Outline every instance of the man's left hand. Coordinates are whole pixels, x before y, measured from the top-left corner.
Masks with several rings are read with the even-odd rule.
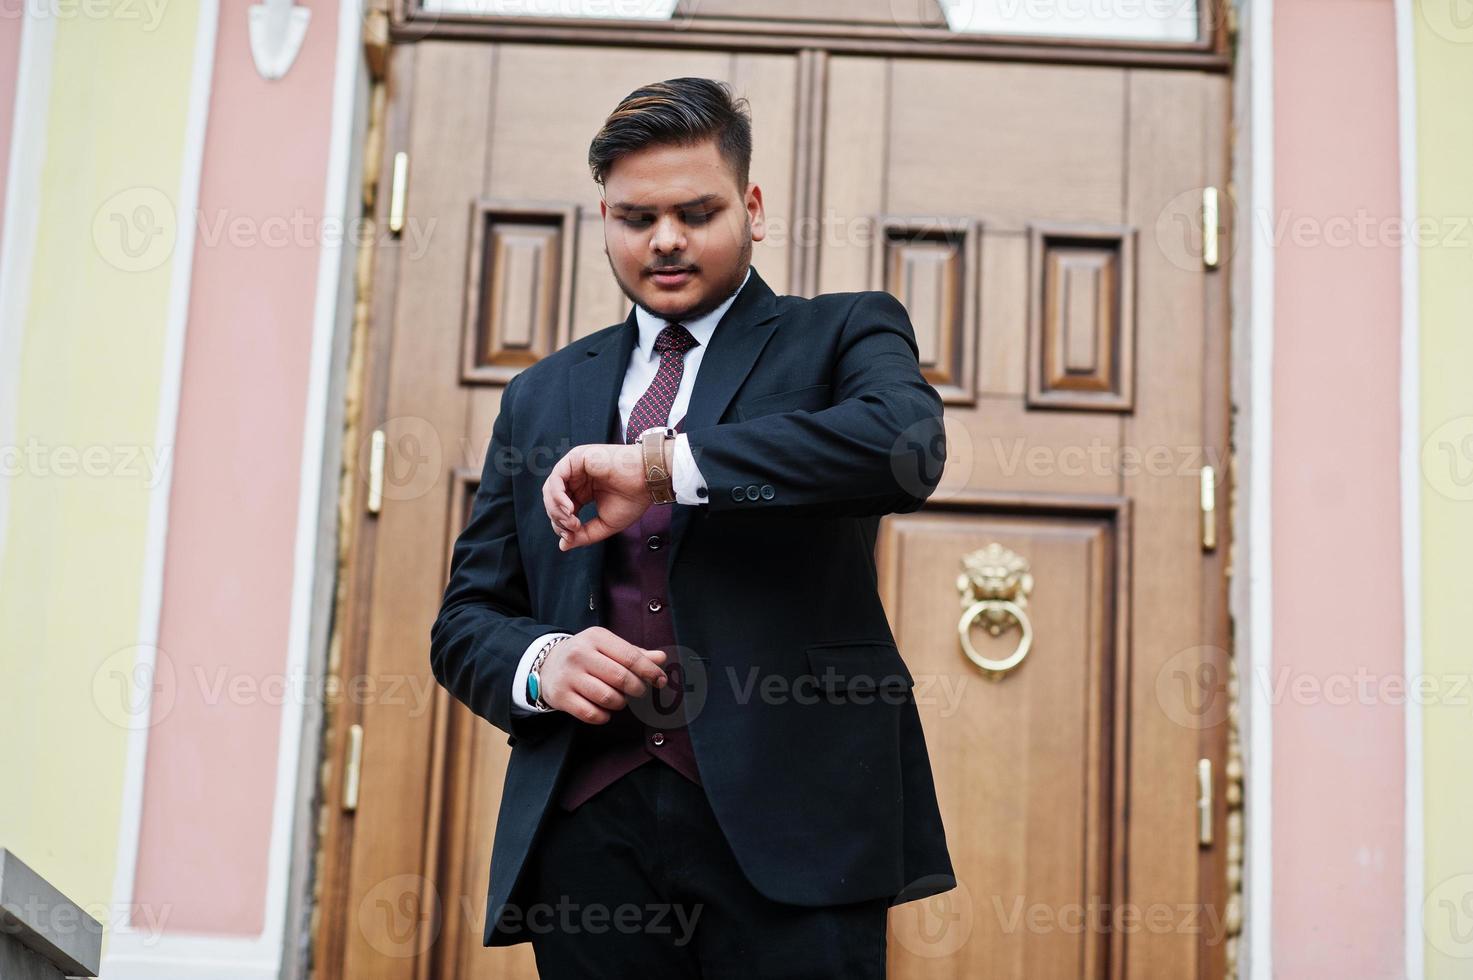
[[[543,485],[544,505],[554,530],[560,536],[559,549],[565,552],[580,546],[596,543],[619,532],[639,519],[653,502],[645,476],[641,449],[638,443],[626,444],[589,444],[575,447],[558,462]],[[585,524],[577,518],[577,511],[590,500],[595,503],[597,515]]]

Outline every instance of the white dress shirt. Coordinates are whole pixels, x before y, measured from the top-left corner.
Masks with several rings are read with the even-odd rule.
[[[636,305],[635,312],[638,328],[638,336],[627,367],[618,402],[621,436],[625,432],[633,408],[648,388],[658,371],[660,359],[653,345],[661,330],[670,322]],[[701,316],[681,322],[698,343],[684,354],[682,375],[667,423],[679,422],[685,414],[703,354],[718,323],[750,279],[750,264],[742,285],[718,307]],[[672,468],[672,481],[677,503],[695,505],[706,504],[707,486],[695,463],[685,433],[679,433],[675,440]],[[550,632],[537,637],[524,652],[513,680],[512,712],[519,716],[539,711],[526,700],[526,684],[532,661],[540,647],[552,637],[572,635],[562,632]]]

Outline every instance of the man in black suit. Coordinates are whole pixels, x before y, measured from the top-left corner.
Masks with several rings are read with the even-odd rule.
[[[885,291],[778,297],[751,265],[752,243],[766,237],[761,188],[747,181],[752,142],[745,101],[710,79],[680,78],[640,88],[620,102],[590,146],[611,272],[634,306],[626,320],[582,338],[516,375],[505,388],[469,521],[453,547],[449,582],[430,639],[433,676],[456,698],[509,735],[512,749],[496,828],[484,944],[532,943],[543,976],[883,977],[887,908],[955,887],[912,684],[877,591],[874,545],[881,516],[918,510],[938,483],[945,456],[942,400],[920,373],[916,340],[904,306]]]

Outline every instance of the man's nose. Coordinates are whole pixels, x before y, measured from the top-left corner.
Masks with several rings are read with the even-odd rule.
[[[651,248],[658,253],[665,254],[684,248],[683,232],[678,223],[671,217],[665,217],[657,220],[651,239]]]

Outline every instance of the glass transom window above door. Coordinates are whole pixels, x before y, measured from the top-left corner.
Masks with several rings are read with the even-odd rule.
[[[1067,37],[1097,40],[1172,42],[1191,42],[1200,38],[1198,0],[938,0],[949,29],[959,33],[997,35]]]
[[[670,21],[678,0],[423,0],[422,6],[425,11],[491,16],[520,16],[546,18],[559,17],[597,19]]]
[[[425,12],[492,17],[561,18],[572,20],[636,21],[670,22],[678,12],[683,20],[734,17],[784,21],[849,22],[879,24],[892,20],[893,26],[912,29],[925,25],[959,34],[1157,43],[1190,43],[1200,39],[1199,0],[860,0],[851,6],[820,0],[805,8],[804,2],[739,4],[724,0],[555,0],[421,0]]]

